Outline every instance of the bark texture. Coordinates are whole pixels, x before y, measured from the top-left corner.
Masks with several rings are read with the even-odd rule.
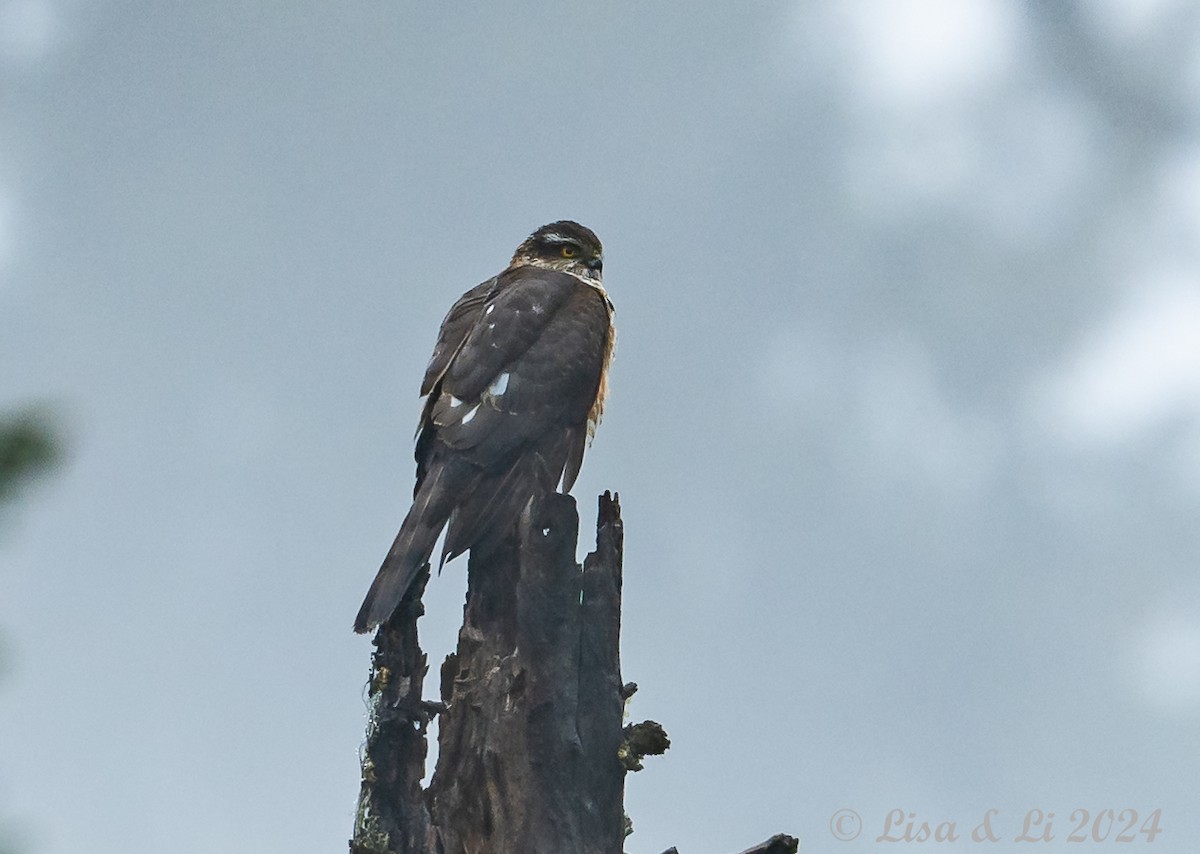
[[[481,559],[471,558],[468,568],[468,595],[456,650],[441,667],[441,703],[422,700],[427,661],[417,642],[416,622],[423,612],[420,599],[429,576],[428,567],[376,635],[361,789],[350,854],[621,854],[628,824],[622,807],[625,774],[640,769],[643,757],[664,752],[670,744],[664,729],[653,721],[622,727],[624,705],[637,686],[621,682],[619,653],[623,532],[618,499],[606,493],[600,497],[595,549],[581,566],[574,561],[579,523],[574,499],[556,492],[526,509],[514,540]],[[439,758],[428,788],[421,788],[427,750],[427,726],[439,714]],[[750,851],[765,854],[795,851],[794,839],[780,836]]]
[[[365,744],[362,750],[362,778],[353,839],[350,844],[350,854],[385,854],[432,851],[428,812],[421,783],[427,754],[426,728],[437,708],[422,699],[423,680],[427,669],[426,657],[418,645],[416,620],[425,612],[420,601],[430,574],[427,566],[421,573],[391,619],[384,623],[375,635],[369,698],[369,718]]]
[[[600,498],[596,548],[581,568],[574,559],[579,525],[574,499],[556,493],[531,506],[522,517],[518,538],[478,561],[473,555],[468,566],[468,597],[456,650],[441,667],[441,704],[421,701],[426,660],[417,643],[416,622],[428,569],[376,635],[362,782],[351,854],[488,852],[620,854],[624,837],[622,716],[626,694],[620,676],[619,653],[622,528],[618,500],[607,493]],[[439,711],[439,758],[430,786],[422,790],[428,721]]]
[[[620,854],[623,836],[623,770],[618,760],[624,700],[618,655],[622,533],[618,504],[607,496],[601,498],[597,549],[580,569],[574,558],[579,522],[571,497],[554,493],[522,519],[519,548],[490,556],[484,566],[470,565],[469,595],[457,650],[442,667],[442,699],[448,708],[440,721],[439,760],[429,789],[432,820],[446,851],[578,852],[582,854]]]

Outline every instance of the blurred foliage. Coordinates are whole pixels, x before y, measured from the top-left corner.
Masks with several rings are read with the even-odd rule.
[[[23,486],[52,467],[60,457],[60,441],[47,416],[37,411],[28,411],[0,419],[0,505],[16,498]],[[0,854],[14,854],[16,848],[9,835],[0,827]]]
[[[22,487],[39,474],[47,470],[58,460],[60,453],[59,441],[47,417],[41,413],[30,411],[0,420],[0,502],[6,502],[15,498]]]

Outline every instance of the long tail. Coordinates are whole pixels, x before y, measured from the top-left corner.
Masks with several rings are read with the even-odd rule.
[[[426,474],[389,552],[370,587],[356,618],[354,627],[356,632],[363,633],[374,628],[389,617],[398,605],[422,566],[428,561],[433,548],[454,507],[456,499],[469,484],[475,473],[468,468],[452,460],[445,463],[435,463]]]

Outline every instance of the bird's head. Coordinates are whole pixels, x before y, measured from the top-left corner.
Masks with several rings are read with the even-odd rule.
[[[600,283],[603,263],[602,246],[597,236],[589,229],[573,221],[565,220],[542,226],[525,240],[517,249],[512,259],[511,267],[528,265],[565,272]]]

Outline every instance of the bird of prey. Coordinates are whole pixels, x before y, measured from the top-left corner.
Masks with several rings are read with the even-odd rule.
[[[441,562],[470,550],[477,554],[489,552],[507,538],[532,497],[553,492],[561,481],[564,493],[570,490],[579,472],[585,449],[601,416],[607,389],[607,370],[614,347],[613,307],[602,284],[602,246],[593,231],[570,220],[545,224],[520,244],[505,271],[464,293],[445,317],[420,390],[425,400],[416,441],[417,476],[413,502],[356,618],[356,632],[371,630],[390,616],[431,553],[440,532],[448,525]]]

